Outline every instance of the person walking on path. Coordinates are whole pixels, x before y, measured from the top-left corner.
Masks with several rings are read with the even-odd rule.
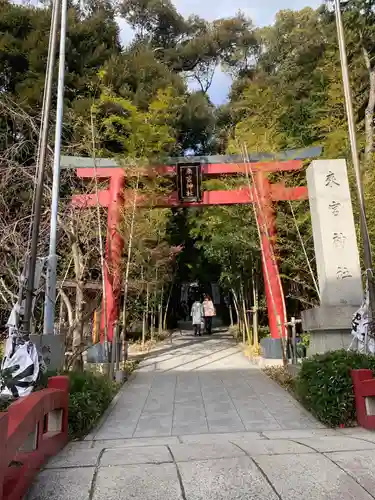
[[[193,303],[191,311],[192,323],[194,327],[194,335],[197,336],[197,335],[201,336],[201,327],[203,320],[203,307],[200,301],[198,300],[197,300]]]
[[[210,296],[206,295],[205,294],[203,304],[204,318],[205,330],[206,334],[211,335],[212,331],[212,319],[216,314],[215,308]]]

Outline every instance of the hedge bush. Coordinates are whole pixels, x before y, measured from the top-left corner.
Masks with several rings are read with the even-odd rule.
[[[343,426],[347,427],[355,425],[355,403],[350,370],[363,368],[375,371],[375,357],[351,351],[340,350],[318,355],[303,361],[301,369],[296,379],[295,388],[296,395],[303,405],[324,424],[333,427]]]
[[[111,383],[106,376],[85,371],[86,372],[69,372],[68,375],[70,380],[69,399],[69,433],[72,438],[78,438],[84,436],[93,428],[109,405],[112,399],[117,391],[118,387],[115,383]]]

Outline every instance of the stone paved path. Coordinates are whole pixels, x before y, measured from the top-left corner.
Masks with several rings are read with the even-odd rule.
[[[32,488],[27,500],[225,500],[290,500],[306,498],[310,500],[364,500],[375,498],[375,434],[357,429],[337,431],[324,428],[289,395],[265,376],[258,368],[252,367],[228,335],[223,333],[197,339],[186,334],[174,338],[173,345],[167,345],[143,361],[134,378],[123,387],[103,423],[84,441],[69,444],[58,456],[51,460]]]

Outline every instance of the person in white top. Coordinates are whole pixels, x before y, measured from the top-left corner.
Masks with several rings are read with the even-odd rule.
[[[211,335],[212,331],[212,319],[216,314],[215,308],[210,296],[206,295],[204,297],[203,306],[204,318],[205,330],[206,334]]]
[[[201,336],[201,325],[203,321],[203,308],[202,304],[199,300],[195,300],[195,301],[192,306],[191,312],[192,322],[194,329],[194,335],[197,336],[197,335]]]

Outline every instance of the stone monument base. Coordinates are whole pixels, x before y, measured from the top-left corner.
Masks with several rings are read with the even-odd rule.
[[[281,343],[280,339],[271,338],[267,337],[260,340],[260,344],[262,352],[262,357],[265,359],[282,360],[282,352]]]
[[[359,306],[322,306],[307,310],[302,312],[302,325],[305,331],[310,332],[310,345],[307,354],[308,356],[333,350],[346,349],[349,347],[353,339],[351,332],[351,327],[353,314],[358,310]]]

